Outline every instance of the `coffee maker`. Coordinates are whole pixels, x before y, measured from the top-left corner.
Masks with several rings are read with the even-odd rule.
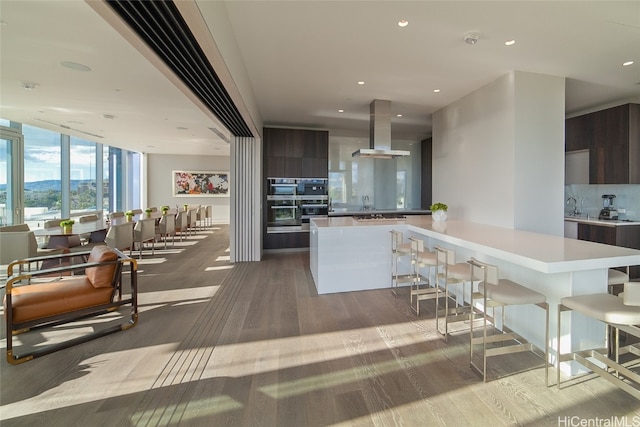
[[[600,212],[599,219],[604,220],[618,220],[618,213],[614,206],[614,200],[616,196],[609,194],[610,195],[604,194],[606,195],[602,195],[603,203],[603,208]]]

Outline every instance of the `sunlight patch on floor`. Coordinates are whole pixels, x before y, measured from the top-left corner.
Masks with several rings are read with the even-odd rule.
[[[149,292],[145,291],[138,294],[138,305],[158,304],[162,305],[173,304],[177,302],[184,302],[193,300],[204,299],[213,297],[220,287],[217,285],[215,286],[208,286],[165,290],[161,291],[155,291]],[[188,294],[188,298],[184,297]]]
[[[221,266],[209,267],[205,268],[205,271],[212,271],[225,270],[232,269],[235,267],[232,265],[225,265]]]
[[[225,395],[221,395],[184,402],[178,405],[170,405],[165,407],[155,408],[154,410],[138,413],[134,413],[131,418],[132,425],[150,425],[159,426],[171,424],[170,420],[163,422],[163,417],[168,417],[172,419],[179,419],[181,423],[188,422],[195,418],[200,419],[208,415],[212,415],[242,408],[243,404],[229,396]],[[190,410],[194,412],[192,416],[189,415]]]

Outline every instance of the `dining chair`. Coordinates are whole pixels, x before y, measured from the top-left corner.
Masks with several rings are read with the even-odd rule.
[[[175,232],[176,234],[175,225],[175,216],[171,214],[166,214],[161,217],[157,227],[156,228],[156,234],[160,234],[163,238],[164,242],[164,248],[167,249],[167,239],[169,235],[172,235],[172,241],[175,245]]]
[[[105,239],[105,243],[110,247],[116,249],[121,250],[129,249],[129,254],[131,257],[133,242],[133,222],[124,222],[120,224],[112,224],[107,232]]]
[[[111,220],[113,220],[115,218],[120,218],[124,217],[124,212],[122,211],[116,211],[118,212],[113,212],[109,214],[110,221]]]
[[[41,256],[61,254],[65,251],[62,249],[53,249],[39,248],[34,232],[30,230],[23,231],[6,231],[0,232],[0,265],[7,265],[16,260]]]
[[[205,211],[206,210],[204,206],[199,206],[196,210],[196,221],[200,228],[200,231],[204,231]]]
[[[195,234],[196,233],[197,225],[197,208],[193,208],[195,209],[189,209],[187,213],[187,223],[188,230],[191,234]]]
[[[60,227],[60,223],[65,220],[68,220],[69,218],[65,219],[58,219],[46,220],[44,223],[44,228],[51,228]]]
[[[176,215],[175,227],[175,231],[180,233],[180,241],[182,241],[184,237],[188,230],[187,213],[184,211],[180,210]]]
[[[206,225],[209,226],[213,225],[213,216],[212,209],[213,211],[213,206],[209,205],[207,207],[206,205],[205,211]]]
[[[144,247],[144,243],[151,241],[152,243],[152,255],[154,255],[155,249],[155,235],[156,227],[154,218],[144,218],[137,221],[133,229],[133,241],[134,245],[138,242],[139,259],[142,259],[142,254]]]
[[[79,223],[84,223],[88,222],[97,221],[99,220],[99,216],[96,214],[91,214],[89,215],[85,215],[80,217],[79,219]]]

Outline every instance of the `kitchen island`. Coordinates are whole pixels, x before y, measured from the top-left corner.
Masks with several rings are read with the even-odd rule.
[[[550,308],[550,334],[553,348],[557,348],[555,336],[557,305],[564,296],[607,292],[607,268],[640,264],[640,250],[636,250],[542,234],[453,220],[437,224],[429,215],[417,215],[395,220],[390,219],[359,221],[350,217],[322,218],[312,219],[310,227],[310,269],[319,294],[374,289],[389,288],[391,281],[391,230],[401,230],[406,237],[413,236],[423,239],[429,248],[438,245],[455,249],[458,263],[472,257],[499,266],[501,277],[509,278],[546,295]],[[540,347],[544,347],[544,316],[534,307],[511,307],[507,312],[507,325]],[[577,338],[572,339],[568,332],[570,326],[573,335],[588,344],[604,345],[604,325],[572,313],[571,319],[563,322],[563,349],[574,348],[578,342]]]

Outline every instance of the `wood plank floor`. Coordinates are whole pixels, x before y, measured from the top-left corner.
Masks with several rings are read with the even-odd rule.
[[[640,402],[599,377],[560,389],[545,387],[541,360],[530,353],[502,356],[491,362],[491,376],[505,375],[485,384],[469,368],[466,324],[446,342],[437,336],[429,301],[424,301],[419,319],[411,312],[406,294],[394,298],[388,290],[381,290],[318,296],[308,269],[308,253],[266,254],[262,263],[228,263],[228,226],[215,226],[152,256],[146,254],[140,265],[140,319],[137,327],[12,367],[1,361],[0,420],[2,426],[62,426],[79,425],[112,426],[364,426],[501,425],[547,426],[570,425],[568,420],[623,419],[640,424]],[[19,338],[27,345],[39,345],[77,331],[68,326]],[[98,327],[89,321],[82,327]],[[531,366],[532,370],[514,374]]]

